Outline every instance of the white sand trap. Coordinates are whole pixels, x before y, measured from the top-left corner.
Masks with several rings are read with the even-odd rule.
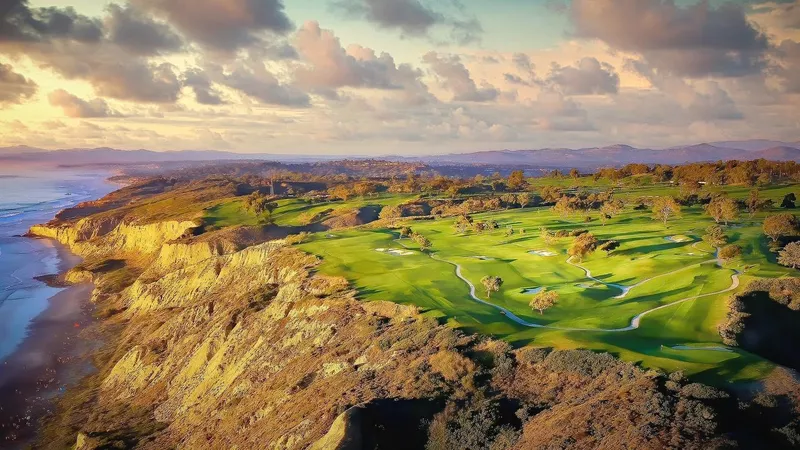
[[[546,288],[542,287],[538,287],[536,288],[526,288],[522,290],[522,293],[525,294],[535,295],[541,292]]]
[[[412,255],[415,253],[412,251],[400,249],[392,249],[380,248],[376,248],[375,251],[383,253],[386,253],[395,256],[407,256]]]
[[[532,250],[527,253],[531,254],[544,257],[552,257],[557,256],[557,253],[551,251],[539,250]]]
[[[478,259],[484,261],[491,261],[495,259],[490,257],[484,256],[473,256],[473,258]]]
[[[337,236],[332,234],[328,234],[327,233],[326,238],[331,239],[339,237]]]
[[[679,243],[690,242],[693,240],[692,239],[685,236],[669,236],[664,238],[667,239],[665,240],[672,242]]]
[[[725,347],[717,346],[712,346],[698,347],[678,345],[670,348],[677,350],[701,350],[710,351],[729,352],[733,352],[733,350],[729,348]]]

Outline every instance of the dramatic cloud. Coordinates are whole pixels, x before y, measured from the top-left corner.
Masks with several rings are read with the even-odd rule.
[[[51,69],[65,78],[85,80],[92,85],[98,95],[127,101],[149,103],[174,103],[180,94],[181,84],[173,65],[168,63],[152,63],[145,59],[121,55],[116,46],[104,45],[87,45],[75,43],[61,43],[55,46],[39,45],[26,48],[25,53],[30,57],[38,61],[42,67]]]
[[[107,117],[120,116],[120,114],[112,110],[104,100],[99,98],[90,101],[86,101],[62,89],[59,89],[49,94],[48,98],[51,105],[62,109],[65,115],[72,118],[103,118]]]
[[[202,71],[199,69],[191,69],[184,74],[183,85],[191,88],[194,92],[196,101],[200,104],[207,105],[220,105],[225,103],[218,92],[213,88],[212,83],[208,76]]]
[[[554,64],[546,81],[557,86],[567,95],[581,95],[616,94],[619,89],[620,79],[613,66],[606,63],[600,63],[596,58],[586,57],[577,62],[576,67],[568,66],[564,67]]]
[[[150,17],[136,10],[130,6],[123,7],[111,3],[108,7],[109,14],[105,25],[107,29],[109,40],[115,44],[134,54],[143,55],[153,55],[163,52],[170,52],[179,50],[183,44],[181,38],[167,25],[153,21]]]
[[[423,56],[423,61],[431,66],[432,70],[442,81],[443,86],[453,92],[454,95],[453,100],[467,102],[487,102],[496,100],[499,96],[500,92],[490,84],[484,83],[479,89],[469,72],[457,55],[440,55],[435,52],[430,52]]]
[[[0,51],[15,58],[28,57],[44,69],[49,69],[69,80],[85,80],[93,86],[97,95],[135,102],[170,103],[177,100],[181,87],[173,66],[168,63],[154,63],[141,54],[154,54],[179,45],[167,29],[129,10],[114,6],[109,7],[107,39],[102,21],[80,15],[70,8],[29,8],[25,1],[13,0],[0,6]],[[147,38],[141,33],[151,33]]]
[[[333,3],[335,8],[342,9],[351,16],[362,17],[382,28],[400,30],[404,35],[413,37],[428,36],[435,27],[443,27],[449,29],[451,39],[461,44],[477,41],[483,30],[480,24],[474,17],[463,17],[463,12],[458,8],[454,11],[438,11],[433,9],[417,0],[338,0]]]
[[[63,8],[52,7],[42,8],[29,8],[27,0],[3,0],[0,4],[0,42],[33,42],[51,39],[67,39],[82,42],[98,42],[102,37],[102,25],[99,20],[79,14],[71,7]]]
[[[774,1],[758,4],[753,7],[753,13],[759,16],[764,21],[777,28],[782,28],[800,30],[800,2],[796,0],[790,2],[782,1]]]
[[[648,80],[651,84],[680,105],[688,118],[694,121],[739,120],[745,118],[727,91],[714,81],[699,81],[692,84],[667,72],[663,72],[641,61],[628,60],[626,65],[628,69],[635,71]]]
[[[573,0],[569,12],[577,37],[601,40],[616,49],[639,53],[653,66],[678,75],[698,78],[710,75],[727,77],[740,76],[761,72],[764,67],[764,57],[769,47],[767,37],[748,21],[742,8],[729,2],[715,8],[706,1],[685,7],[677,6],[673,0]]]
[[[232,51],[259,41],[262,33],[284,34],[290,31],[294,26],[285,13],[282,0],[131,0],[132,3],[143,10],[150,11],[166,19],[190,39],[212,49],[228,51]]]
[[[299,85],[316,89],[334,89],[342,87],[358,87],[397,90],[408,88],[421,87],[418,82],[423,73],[405,64],[397,66],[391,55],[383,53],[378,57],[372,49],[356,45],[351,46],[346,50],[342,47],[338,38],[329,30],[322,30],[317,22],[307,22],[297,33],[294,40],[294,45],[305,65],[298,67],[295,72],[295,77]]]
[[[209,65],[206,70],[210,80],[242,93],[254,99],[263,104],[283,106],[294,108],[306,108],[311,106],[311,99],[306,93],[293,86],[283,83],[279,80],[264,66],[263,62],[251,61],[244,61],[237,63],[231,70],[226,70],[221,66]]]
[[[800,94],[800,42],[785,40],[776,48],[776,55],[778,59],[778,63],[774,70],[775,74],[780,80],[783,88],[785,92]]]
[[[18,104],[32,97],[37,91],[38,87],[36,83],[20,74],[15,72],[12,66],[0,63],[0,105],[5,104]]]
[[[739,120],[744,119],[744,116],[728,93],[720,87],[719,83],[711,81],[699,83],[695,97],[687,109],[691,116],[697,120],[710,122],[724,120]]]
[[[593,123],[589,119],[587,111],[574,101],[565,97],[559,93],[551,91],[542,91],[532,106],[534,116],[537,117],[535,123],[538,129],[549,131],[573,131],[578,132],[593,131],[596,129]]]

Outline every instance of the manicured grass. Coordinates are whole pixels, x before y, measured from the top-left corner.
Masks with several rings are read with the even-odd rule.
[[[585,224],[583,216],[564,219],[547,208],[516,209],[474,215],[474,220],[496,220],[501,229],[481,234],[455,234],[452,219],[402,222],[432,240],[435,259],[419,251],[411,240],[397,241],[397,231],[372,227],[317,233],[300,248],[322,258],[321,272],[350,279],[364,301],[384,300],[419,306],[425,313],[466,331],[496,336],[517,345],[564,348],[583,348],[610,352],[626,360],[664,371],[682,370],[701,381],[719,385],[762,378],[774,364],[742,350],[715,351],[723,345],[716,329],[727,313],[726,301],[733,292],[717,293],[732,287],[732,275],[740,272],[741,289],[755,277],[795,276],[790,269],[777,265],[760,228],[766,213],[741,217],[725,229],[731,243],[742,246],[742,256],[720,268],[715,260],[714,250],[700,240],[706,228],[714,222],[697,206],[683,209],[682,218],[670,222],[667,228],[650,217],[651,212],[631,209],[638,197],[678,196],[679,187],[664,183],[618,189],[615,196],[629,201],[627,210],[604,226],[597,220]],[[318,203],[297,199],[280,200],[273,217],[278,226],[299,227],[348,211],[369,206],[398,205],[415,196],[383,194],[373,197]],[[552,231],[586,229],[602,240],[615,239],[622,245],[610,255],[598,251],[579,263],[603,284],[587,278],[584,269],[568,262],[566,252],[573,238],[563,238],[548,246],[539,236],[541,226]],[[456,276],[452,263],[462,265],[462,274],[478,288],[478,297],[488,299],[479,281],[486,275],[500,276],[505,284],[487,300],[530,322],[562,328],[581,328],[595,331],[572,331],[525,327],[514,322],[494,308],[471,299],[467,284]],[[242,207],[242,198],[231,197],[205,209],[204,222],[217,227],[259,224],[259,219]],[[531,310],[525,289],[543,287],[559,292],[560,302],[542,315]],[[533,180],[534,188],[548,185],[606,191],[612,183],[585,178],[564,180]],[[698,295],[702,297],[666,307],[644,316],[638,329],[621,332],[600,331],[628,327],[634,315]],[[759,188],[761,196],[779,204],[784,195],[797,190],[797,185]],[[707,187],[712,192],[723,190],[733,198],[746,198],[751,187]],[[622,298],[620,288],[608,285],[636,286]],[[510,238],[505,235],[509,225],[517,231]],[[554,256],[540,256],[531,251],[551,252]]]
[[[560,327],[609,329],[627,327],[636,314],[694,296],[728,290],[735,270],[748,270],[741,276],[742,288],[753,277],[776,277],[792,275],[791,270],[777,265],[761,232],[762,213],[752,219],[745,217],[725,230],[732,242],[743,247],[743,257],[719,268],[709,247],[700,241],[705,228],[712,223],[699,206],[684,209],[683,218],[670,223],[668,228],[650,218],[650,212],[628,210],[604,227],[597,221],[586,223],[558,218],[547,208],[518,209],[475,215],[475,220],[497,220],[502,228],[482,235],[454,233],[452,219],[405,222],[434,243],[431,251],[438,258],[462,265],[462,274],[478,287],[478,296],[488,299],[479,282],[486,275],[500,276],[505,281],[501,290],[488,300],[507,309],[526,321]],[[467,331],[484,333],[505,339],[514,344],[564,348],[585,348],[608,351],[624,359],[665,371],[683,370],[700,380],[716,384],[758,379],[770,371],[774,365],[756,356],[737,349],[727,352],[706,349],[723,346],[716,329],[725,316],[728,293],[706,296],[658,310],[643,318],[639,329],[624,332],[574,331],[528,328],[513,322],[494,309],[469,298],[467,285],[456,277],[453,266],[415,250],[411,255],[401,256],[375,249],[416,249],[411,241],[396,242],[397,233],[384,229],[362,229],[318,234],[300,248],[323,258],[322,273],[345,276],[354,283],[364,301],[385,300],[420,306],[425,311]],[[582,269],[567,263],[566,251],[572,238],[563,238],[548,247],[539,236],[540,226],[555,231],[562,229],[587,229],[601,239],[619,239],[621,248],[609,256],[598,251],[581,263],[603,282],[629,286],[656,277],[638,286],[621,299],[619,289],[587,280]],[[527,307],[531,294],[523,294],[524,289],[543,286],[560,293],[561,301],[542,316]],[[525,229],[527,233],[505,237],[506,226]],[[529,253],[532,249],[557,253],[552,258]],[[768,196],[782,197],[785,188],[768,191]],[[684,243],[665,239],[672,236],[688,237]],[[703,347],[698,350],[673,349],[677,346]]]

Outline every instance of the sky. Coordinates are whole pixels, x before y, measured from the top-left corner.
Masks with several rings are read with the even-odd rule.
[[[0,147],[23,145],[48,149],[105,147],[162,150],[222,150],[249,153],[372,155],[402,154],[419,155],[505,149],[580,148],[619,144],[656,148],[706,142],[763,138],[793,142],[800,138],[800,0],[745,1],[637,0],[1,0],[0,5]]]

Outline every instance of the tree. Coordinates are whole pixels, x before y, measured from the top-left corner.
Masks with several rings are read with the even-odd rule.
[[[429,250],[432,246],[431,241],[424,236],[418,233],[413,233],[411,237],[414,241],[419,246],[421,251],[425,251]]]
[[[488,298],[491,298],[491,294],[494,292],[498,292],[502,286],[503,282],[502,278],[495,276],[486,276],[482,278],[481,282],[486,290]]]
[[[356,196],[364,197],[370,194],[377,192],[377,188],[374,184],[367,182],[361,182],[354,185],[353,190]]]
[[[276,203],[271,201],[269,197],[257,191],[254,192],[245,199],[244,204],[245,208],[258,217],[262,221],[268,223],[272,223],[272,214],[278,206]]]
[[[620,247],[620,242],[615,240],[611,240],[603,243],[597,248],[607,253],[607,257],[608,255],[609,257],[612,252]]]
[[[515,191],[524,190],[527,186],[527,182],[525,178],[524,171],[520,170],[516,170],[511,173],[508,179],[507,185],[510,190]]]
[[[756,213],[762,209],[764,204],[760,198],[760,193],[758,189],[752,189],[749,194],[748,198],[745,202],[747,211],[750,218],[752,218]]]
[[[516,196],[516,202],[521,206],[519,207],[524,208],[528,206],[532,203],[533,199],[533,198],[532,194],[528,193],[521,193]]]
[[[600,219],[604,227],[606,222],[622,212],[624,205],[621,201],[617,200],[610,200],[603,203],[600,209]]]
[[[548,203],[554,203],[558,201],[561,196],[561,189],[557,187],[553,186],[544,186],[541,191],[541,195],[544,201]]]
[[[534,295],[534,296],[528,305],[533,309],[539,311],[542,316],[544,311],[554,306],[558,302],[559,298],[559,293],[555,291],[551,291],[545,289]]]
[[[340,199],[346,202],[353,194],[351,189],[344,185],[338,185],[328,190],[329,195],[333,200]]]
[[[590,233],[584,233],[576,237],[568,251],[568,254],[572,257],[577,257],[580,262],[582,262],[584,257],[596,250],[598,243],[598,241],[594,235]]]
[[[387,206],[381,209],[379,216],[380,219],[397,219],[402,217],[402,209],[398,206]]]
[[[553,208],[553,211],[559,215],[563,218],[569,217],[576,212],[571,201],[568,196],[561,197]]]
[[[723,246],[727,243],[727,238],[724,233],[724,230],[718,225],[712,225],[706,228],[706,234],[702,238],[704,242],[715,248]]]
[[[569,173],[570,177],[576,180],[580,177],[580,173],[578,169],[574,168],[572,169],[571,169]]]
[[[653,202],[652,210],[654,219],[662,221],[666,227],[669,220],[673,218],[679,218],[681,215],[681,208],[674,198],[666,196],[667,197],[657,197]]]
[[[796,199],[796,197],[794,193],[790,193],[786,195],[785,196],[781,204],[781,208],[788,209],[793,209],[797,206],[795,205]]]
[[[790,243],[784,247],[784,249],[779,252],[778,262],[779,264],[797,269],[800,267],[800,241]]]
[[[718,255],[719,259],[723,261],[727,261],[737,257],[741,255],[741,248],[737,245],[726,245],[720,249]]]
[[[400,234],[401,238],[407,238],[413,235],[414,234],[411,228],[407,226],[405,226],[400,229]]]
[[[727,197],[717,196],[709,204],[705,206],[705,211],[718,223],[721,221],[727,225],[729,221],[734,220],[738,215],[738,207],[735,200]]]
[[[516,205],[517,200],[517,196],[513,194],[504,194],[500,196],[500,200],[507,210],[508,209]]]
[[[777,242],[780,237],[793,235],[800,230],[800,224],[796,216],[787,213],[769,216],[765,220],[763,226],[764,234],[771,238],[773,242]]]
[[[463,234],[472,226],[472,219],[467,215],[461,215],[456,217],[454,225],[455,232]]]
[[[549,245],[553,245],[556,241],[556,236],[550,231],[546,228],[541,226],[540,231],[540,236],[545,243],[545,244]]]

